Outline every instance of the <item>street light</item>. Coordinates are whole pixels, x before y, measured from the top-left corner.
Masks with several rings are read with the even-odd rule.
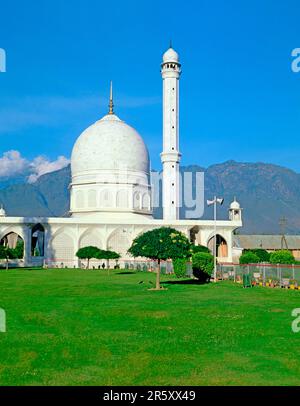
[[[216,277],[217,257],[217,223],[216,225],[217,219],[217,204],[223,205],[224,199],[222,198],[217,198],[215,195],[213,200],[207,200],[207,205],[209,206],[214,205],[214,282],[216,282]]]

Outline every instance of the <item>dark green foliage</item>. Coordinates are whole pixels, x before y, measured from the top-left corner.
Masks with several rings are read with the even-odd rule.
[[[92,246],[88,246],[79,249],[76,254],[77,257],[81,259],[87,259],[87,266],[89,269],[89,262],[91,258],[99,259],[99,256],[101,251],[99,248]]]
[[[208,247],[201,245],[196,245],[192,244],[191,246],[191,250],[192,254],[198,253],[201,252],[210,253],[210,251]]]
[[[267,251],[263,249],[245,249],[242,254],[251,252],[258,256],[259,260],[259,262],[269,262],[270,260],[270,253]]]
[[[273,264],[293,264],[295,263],[295,259],[292,254],[289,250],[277,250],[279,251],[272,252],[270,256],[270,262]]]
[[[198,278],[201,282],[208,282],[213,272],[214,268],[214,258],[212,254],[203,252],[195,253],[192,257],[192,262],[193,272],[194,276]]]
[[[177,277],[178,278],[182,278],[186,277],[187,271],[187,260],[184,258],[185,259],[179,258],[172,260],[173,264],[173,266],[174,272]]]
[[[187,238],[180,231],[167,227],[163,227],[149,231],[148,231],[134,239],[132,245],[128,251],[133,257],[144,257],[156,260],[163,260],[179,258],[186,258],[189,254],[190,244]]]
[[[11,259],[16,259],[16,253],[14,249],[9,248],[2,245],[0,245],[0,259],[5,259],[6,261],[6,269],[8,269],[8,260]]]
[[[162,227],[144,233],[141,235],[135,238],[131,246],[128,251],[133,257],[144,257],[158,261],[157,277],[156,282],[156,289],[160,290],[160,261],[163,260],[181,258],[186,258],[190,256],[190,243],[186,236],[174,228],[166,227]]]
[[[79,249],[76,254],[77,257],[81,259],[87,259],[98,258],[99,252],[102,251],[98,248],[93,246],[88,246]]]
[[[250,251],[242,254],[239,259],[240,264],[250,264],[257,263],[261,262],[259,256],[254,253]]]

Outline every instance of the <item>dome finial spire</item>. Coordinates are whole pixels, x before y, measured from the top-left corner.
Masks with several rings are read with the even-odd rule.
[[[170,39],[170,43],[169,48],[173,48],[172,45],[172,39]]]
[[[111,80],[110,85],[110,93],[109,106],[109,110],[108,114],[114,114],[114,110],[113,97],[113,85]]]

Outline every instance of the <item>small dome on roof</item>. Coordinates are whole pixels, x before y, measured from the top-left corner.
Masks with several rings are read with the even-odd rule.
[[[5,217],[6,215],[6,213],[3,207],[3,205],[1,205],[0,210],[0,217]]]
[[[230,209],[240,209],[240,205],[238,201],[237,201],[235,197],[234,196],[234,200],[230,205]]]

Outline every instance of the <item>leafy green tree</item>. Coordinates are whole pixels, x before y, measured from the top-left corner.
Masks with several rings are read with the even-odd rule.
[[[89,265],[90,259],[94,258],[98,258],[99,253],[100,249],[96,247],[92,246],[88,246],[79,249],[76,254],[77,257],[81,259],[86,259],[87,261],[87,267],[89,270]]]
[[[174,228],[166,227],[161,227],[144,233],[136,238],[134,240],[128,251],[133,257],[144,257],[158,261],[158,265],[156,281],[156,290],[160,290],[160,264],[161,260],[181,258],[188,258],[190,255],[190,243],[186,236]]]
[[[187,272],[187,259],[183,258],[177,258],[172,260],[173,264],[174,272],[178,279],[179,278],[183,278],[186,276]]]
[[[256,249],[247,249],[243,250],[243,254],[245,253],[249,253],[249,252],[253,253],[259,257],[259,262],[269,262],[270,260],[270,253],[263,249],[260,248]]]
[[[249,251],[242,254],[239,259],[239,263],[242,264],[250,264],[257,263],[261,262],[259,257],[254,252],[250,251]]]
[[[9,259],[11,259],[16,258],[14,254],[13,250],[8,247],[3,246],[5,245],[0,245],[0,259],[5,259],[6,261],[6,270],[8,270]]]
[[[201,245],[197,245],[191,244],[191,250],[192,254],[194,254],[200,252],[210,253],[210,251],[208,247]]]
[[[197,252],[199,253],[195,253],[192,257],[192,262],[193,272],[194,276],[198,278],[201,281],[205,282],[209,281],[214,269],[214,258],[212,254],[211,253],[201,252]]]
[[[120,254],[114,251],[108,250],[106,252],[105,250],[107,262],[108,269],[109,267],[109,260],[118,260],[120,258]]]
[[[99,248],[98,256],[95,258],[104,260],[103,259],[107,260],[107,267],[109,270],[109,260],[114,259],[116,260],[120,258],[120,254],[117,253],[117,252],[109,250],[100,250]]]
[[[279,250],[271,253],[270,258],[270,262],[273,264],[291,264],[295,263],[295,259],[291,252],[288,250]]]

